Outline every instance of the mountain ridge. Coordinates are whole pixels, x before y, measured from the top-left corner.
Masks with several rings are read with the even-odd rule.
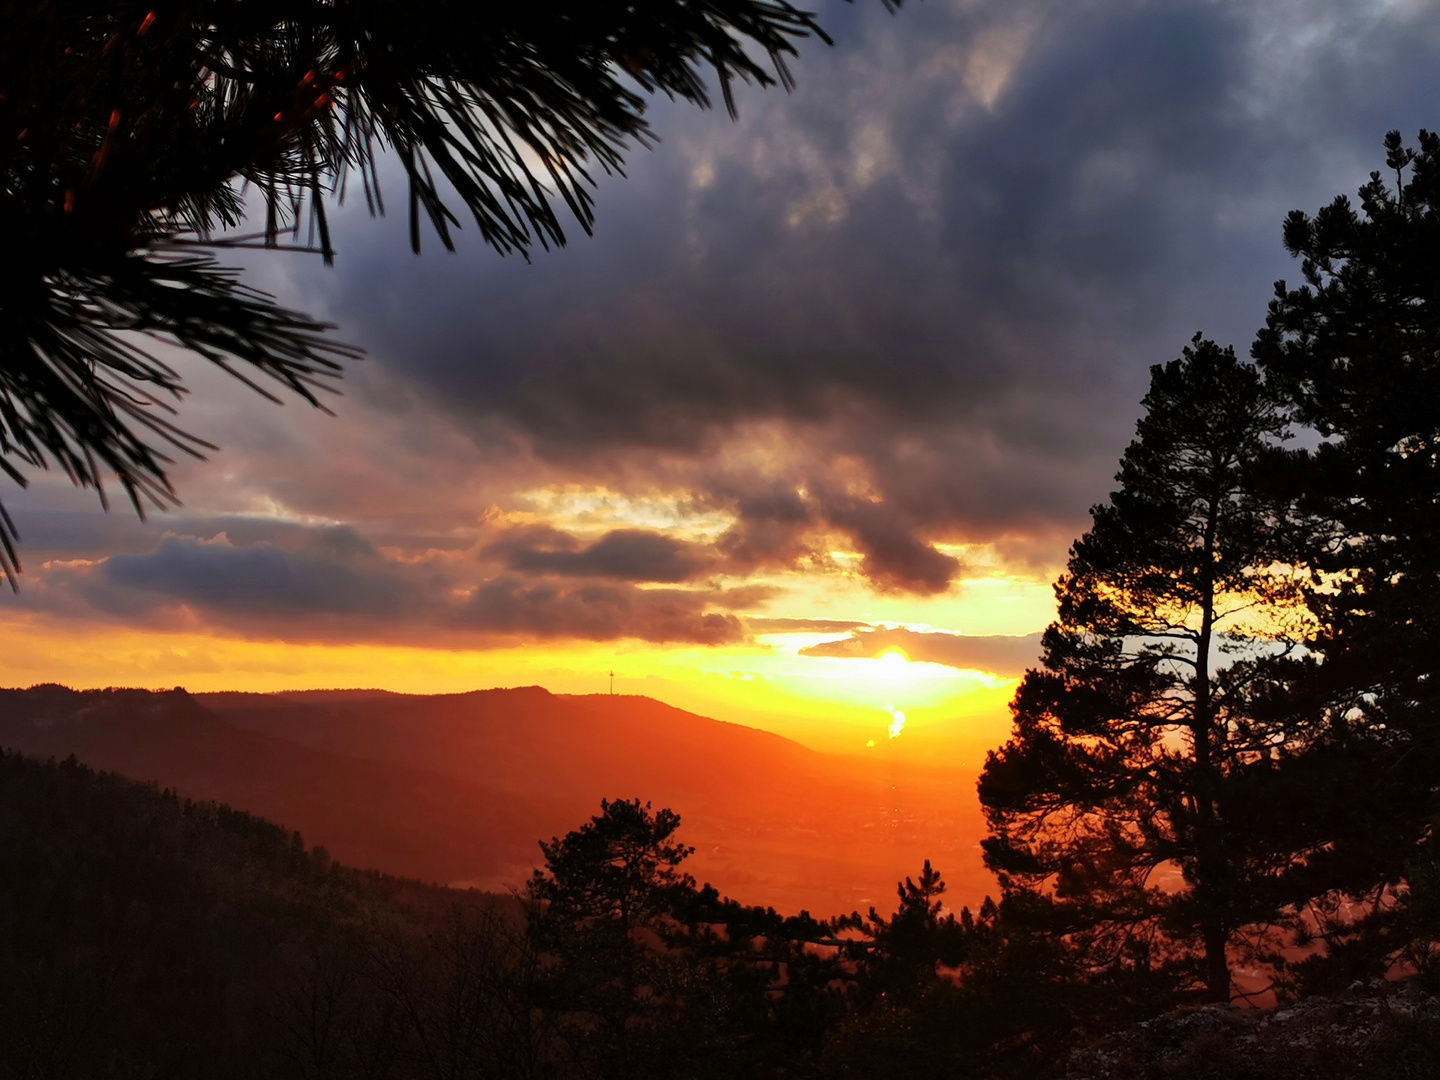
[[[124,689],[75,691],[49,684],[25,690],[0,690],[0,745],[42,756],[75,756],[91,766],[175,788],[189,796],[222,801],[296,828],[349,864],[436,882],[500,890],[525,880],[540,856],[537,841],[568,832],[597,811],[600,798],[642,798],[682,813],[684,838],[697,848],[692,872],[744,901],[832,914],[880,902],[927,857],[946,869],[959,900],[974,903],[991,887],[975,848],[980,818],[968,775],[955,770],[827,755],[773,733],[702,716],[634,695],[556,695],[537,687],[430,696],[356,690],[202,694]]]

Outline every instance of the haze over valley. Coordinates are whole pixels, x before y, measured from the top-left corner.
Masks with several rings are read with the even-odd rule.
[[[45,686],[0,692],[0,746],[44,757],[75,756],[88,765],[173,788],[186,797],[221,801],[292,828],[345,863],[431,882],[501,892],[523,885],[539,862],[538,840],[561,836],[598,811],[601,798],[642,798],[682,814],[682,839],[696,848],[690,872],[743,902],[826,916],[890,904],[896,880],[915,873],[927,857],[944,869],[958,901],[976,904],[994,885],[980,863],[978,843],[982,830],[972,771],[886,757],[822,754],[774,734],[694,715],[639,696],[557,696],[537,687],[427,697],[361,690],[265,694],[71,690]]]

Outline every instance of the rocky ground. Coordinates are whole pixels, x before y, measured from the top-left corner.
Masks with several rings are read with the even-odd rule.
[[[1071,1060],[1066,1080],[1311,1080],[1440,1078],[1440,1000],[1410,982],[1356,984],[1344,995],[1311,998],[1273,1010],[1212,1006],[1171,1013],[1111,1037],[1099,1046],[1079,1053]]]

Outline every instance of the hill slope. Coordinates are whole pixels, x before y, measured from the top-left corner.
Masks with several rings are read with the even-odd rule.
[[[0,745],[41,757],[75,756],[87,765],[177,789],[187,796],[224,802],[298,830],[350,864],[440,883],[469,879],[497,881],[509,868],[529,863],[536,813],[513,795],[410,768],[330,753],[227,724],[183,691],[157,693],[129,690],[75,692],[55,686],[25,691],[0,691]]]
[[[895,881],[929,857],[949,874],[957,900],[977,900],[988,886],[975,849],[980,822],[969,777],[954,771],[823,755],[771,734],[690,714],[641,697],[559,697],[536,687],[429,697],[365,691],[199,695],[121,690],[74,692],[57,686],[0,692],[0,744],[40,755],[75,755],[89,764],[235,805],[299,829],[347,862],[432,881],[497,889],[523,881],[539,852],[535,840],[565,833],[595,812],[601,797],[642,797],[681,812],[696,875],[747,902],[832,913],[876,903],[886,906]]]
[[[454,893],[346,870],[277,825],[213,803],[197,803],[68,761],[48,764],[0,752],[0,1075],[22,1077],[168,1077],[220,1080],[261,1075],[305,1055],[306,1008],[322,956],[340,957],[364,926],[378,921],[391,932],[387,941],[420,960],[429,927],[459,917],[480,928],[503,901],[478,894]]]
[[[443,773],[521,795],[567,796],[580,787],[618,791],[638,786],[634,793],[662,801],[675,793],[694,793],[698,788],[691,774],[703,764],[706,793],[760,782],[770,787],[789,777],[802,776],[824,784],[828,763],[823,755],[777,735],[692,714],[641,696],[556,696],[538,686],[447,695],[423,696],[371,691],[316,691],[275,694],[202,694],[195,699],[230,724],[320,749]]]

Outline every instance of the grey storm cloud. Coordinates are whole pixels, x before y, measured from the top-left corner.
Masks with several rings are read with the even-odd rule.
[[[977,670],[1007,677],[1018,677],[1027,669],[1038,665],[1041,649],[1041,635],[1009,636],[988,636],[919,632],[901,628],[854,629],[849,637],[804,648],[799,655],[857,658],[874,658],[891,649],[900,648],[910,660],[941,664],[960,669]]]
[[[485,554],[502,557],[511,569],[531,574],[550,574],[567,577],[598,577],[634,582],[675,584],[691,580],[705,573],[715,563],[715,558],[696,545],[651,530],[623,529],[610,531],[589,545],[583,545],[571,535],[554,529],[521,530],[485,547]]]
[[[251,537],[223,533],[211,539],[169,535],[149,552],[112,555],[89,567],[52,569],[47,585],[86,600],[93,608],[120,616],[142,619],[181,606],[219,622],[245,627],[313,622],[364,627],[367,621],[381,627],[423,618],[442,577],[432,572],[392,562],[352,529],[344,526],[304,529],[293,526],[265,529],[257,525]]]
[[[893,509],[880,502],[856,499],[836,499],[831,502],[828,517],[831,522],[849,533],[863,557],[863,568],[872,582],[881,587],[923,593],[943,592],[961,566],[959,560],[942,553],[915,536]]]
[[[267,545],[248,548],[217,547],[171,538],[149,555],[115,555],[104,563],[104,582],[158,597],[195,601],[220,609],[281,615],[298,613],[391,614],[398,608],[399,593],[393,581],[360,572],[354,567],[306,554],[289,552]]]
[[[577,581],[576,566],[474,577],[461,572],[475,560],[437,559],[418,565],[388,557],[348,527],[301,527],[286,523],[268,530],[255,522],[248,537],[233,529],[210,538],[168,535],[149,551],[49,567],[21,597],[25,607],[63,615],[107,615],[134,625],[185,625],[195,619],[241,632],[327,639],[397,641],[514,638],[636,639],[713,645],[747,640],[748,631],[733,611],[765,600],[771,593],[762,587],[643,588],[628,580],[596,580],[634,572],[640,582],[663,580],[639,571],[639,563],[613,554],[616,549],[645,552],[644,543],[631,550],[605,539],[573,554],[600,548]],[[684,561],[666,545],[671,573]]]
[[[727,593],[666,589],[642,589],[610,583],[575,584],[537,581],[513,576],[500,576],[478,588],[458,616],[459,625],[494,632],[527,635],[544,638],[574,638],[598,640],[632,637],[654,642],[675,642],[717,645],[741,641],[748,637],[742,622],[734,613],[704,610],[718,604],[745,606],[763,597],[753,587]]]
[[[1261,319],[1273,278],[1296,275],[1279,244],[1280,219],[1291,206],[1315,206],[1364,179],[1385,128],[1430,125],[1440,91],[1435,14],[1364,5],[1119,1],[1090,3],[924,4],[890,15],[871,5],[825,7],[838,46],[806,51],[796,94],[742,95],[740,121],[658,106],[661,147],[632,158],[629,178],[602,183],[598,234],[524,264],[499,260],[473,243],[456,258],[433,253],[396,273],[397,222],[373,229],[342,220],[339,270],[307,279],[306,295],[477,439],[519,439],[542,459],[591,478],[633,477],[654,460],[740,520],[723,545],[735,559],[792,561],[804,554],[798,537],[819,525],[850,534],[876,584],[928,593],[945,587],[959,567],[931,545],[939,535],[1072,534],[1105,487],[1136,410],[1147,365],[1169,359],[1198,327],[1243,349]],[[787,425],[800,445],[792,457],[741,482],[713,468],[716,447],[755,421]],[[825,470],[840,455],[860,463],[888,520],[883,530]],[[584,553],[554,551],[551,569],[578,564]],[[776,489],[808,492],[804,507],[776,498]]]
[[[662,143],[599,184],[597,233],[527,262],[500,258],[462,231],[460,254],[407,255],[404,212],[376,224],[353,199],[332,221],[339,257],[334,270],[254,252],[248,279],[339,324],[338,335],[370,351],[328,429],[225,408],[199,415],[221,425],[236,506],[275,503],[305,518],[351,522],[350,533],[226,512],[225,500],[142,528],[30,492],[7,502],[29,532],[21,609],[100,610],[159,620],[181,606],[245,628],[352,623],[354,632],[618,637],[699,642],[742,639],[737,613],[762,594],[710,586],[706,578],[825,563],[833,534],[846,536],[875,587],[926,594],[950,588],[963,567],[936,544],[983,540],[1028,572],[1051,570],[1106,490],[1138,409],[1148,366],[1172,358],[1197,329],[1244,351],[1277,279],[1299,276],[1279,243],[1283,215],[1353,191],[1380,161],[1383,132],[1440,126],[1440,15],[1435,4],[1326,0],[931,0],[888,15],[879,4],[824,2],[821,12],[837,46],[804,50],[795,94],[740,92],[740,121],[657,102],[652,118]],[[487,504],[551,483],[681,495],[684,506],[730,520],[709,545],[626,528],[587,541],[550,527],[494,533],[476,523]],[[215,460],[181,475],[182,493],[200,491]]]

